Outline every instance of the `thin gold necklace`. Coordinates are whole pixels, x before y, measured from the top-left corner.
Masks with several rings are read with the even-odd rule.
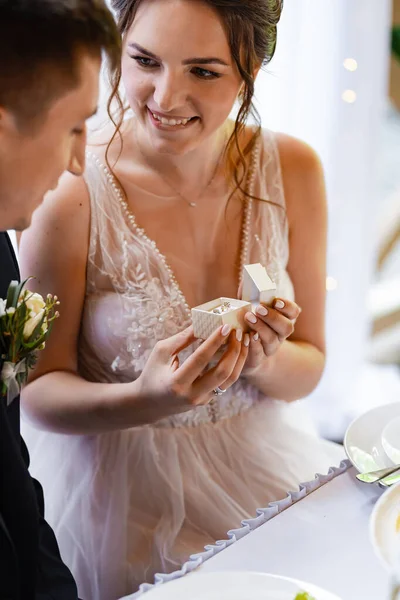
[[[224,142],[221,153],[218,159],[214,170],[210,179],[203,189],[198,197],[196,202],[190,201],[158,171],[156,172],[159,176],[168,186],[171,190],[177,194],[180,198],[184,200],[187,205],[192,208],[197,208],[197,203],[203,196],[208,189],[212,184],[216,177],[223,156],[225,151],[225,140]],[[153,169],[153,168],[143,153],[141,149],[139,144],[136,144],[142,157],[147,166]]]

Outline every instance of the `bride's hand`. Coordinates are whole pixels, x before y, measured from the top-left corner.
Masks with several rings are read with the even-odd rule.
[[[280,346],[294,331],[296,321],[300,314],[301,310],[297,304],[289,300],[276,298],[272,307],[267,307],[261,304],[256,308],[256,314],[248,312],[245,316],[246,321],[251,330],[250,335],[250,345],[248,357],[243,371],[243,375],[248,375],[255,369],[261,366],[266,357],[271,357],[277,352]]]
[[[167,414],[187,410],[194,406],[207,403],[212,399],[215,388],[228,389],[239,377],[248,355],[248,335],[242,342],[237,339],[236,332],[231,330],[228,325],[218,329],[205,341],[180,365],[178,354],[184,349],[196,341],[192,326],[172,337],[158,342],[151,353],[143,371],[137,381],[141,396],[156,401],[157,406]],[[222,356],[218,352],[218,362],[207,370],[214,357],[224,344],[227,344]],[[157,404],[157,398],[162,402]]]

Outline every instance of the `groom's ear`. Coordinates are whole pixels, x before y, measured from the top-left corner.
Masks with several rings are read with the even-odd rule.
[[[39,131],[45,120],[47,114],[44,110],[42,115],[38,110],[33,117],[29,116],[27,117],[18,109],[14,110],[0,105],[0,134],[13,134],[26,135],[30,136],[34,135]]]
[[[4,126],[5,112],[5,108],[4,110],[2,106],[0,106],[0,129]]]
[[[6,108],[0,105],[0,131],[6,132],[9,131],[9,132],[14,131],[18,129],[17,125],[17,121],[13,112]]]
[[[23,136],[27,136],[31,137],[36,135],[40,130],[46,119],[47,111],[37,112],[33,118],[27,118],[17,110],[14,111],[1,105],[0,106],[0,136],[5,142],[5,137],[13,136],[15,138],[16,135]]]
[[[12,131],[10,130],[15,129],[15,120],[9,110],[1,106],[0,107],[0,135],[6,134],[6,133]]]
[[[19,126],[18,121],[16,117],[13,112],[6,108],[0,106],[0,157],[2,156],[3,152],[7,152],[7,148],[10,148],[9,144],[13,141],[15,143],[23,132]]]

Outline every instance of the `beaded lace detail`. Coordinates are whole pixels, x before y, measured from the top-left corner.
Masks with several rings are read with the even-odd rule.
[[[124,382],[133,380],[139,376],[155,343],[178,332],[191,324],[190,307],[166,258],[159,250],[156,244],[137,223],[109,169],[93,154],[88,151],[85,177],[91,197],[91,223],[87,275],[87,285],[79,352],[79,369],[82,376],[93,381]],[[279,162],[273,135],[266,132],[258,142],[252,155],[247,184],[250,195],[274,200],[279,206],[246,198],[242,229],[242,244],[240,262],[240,277],[245,263],[262,262],[277,282],[282,296],[290,297],[294,294],[286,272],[288,240],[283,208],[284,202]],[[213,422],[238,414],[263,398],[262,394],[241,378],[234,386],[207,406],[197,407],[190,411],[161,420],[153,426],[158,427],[194,426],[206,422]],[[184,360],[193,350],[188,348],[179,359]]]

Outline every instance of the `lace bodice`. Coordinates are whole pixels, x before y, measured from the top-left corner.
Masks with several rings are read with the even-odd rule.
[[[108,168],[94,155],[88,152],[85,179],[90,193],[91,209],[90,239],[87,266],[87,284],[79,347],[79,372],[86,380],[104,382],[130,382],[139,376],[155,343],[175,334],[190,324],[190,309],[167,260],[129,212],[119,188]],[[276,205],[257,200],[247,200],[243,222],[241,265],[261,262],[278,286],[278,295],[291,299],[295,296],[286,268],[288,260],[288,231],[279,158],[274,134],[264,130],[251,158],[252,162],[247,186],[253,196],[272,201]],[[242,378],[209,406],[198,407],[186,413],[164,419],[153,426],[186,426],[233,416],[246,409],[263,398],[260,392]]]

